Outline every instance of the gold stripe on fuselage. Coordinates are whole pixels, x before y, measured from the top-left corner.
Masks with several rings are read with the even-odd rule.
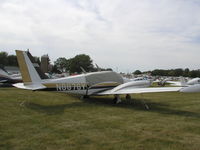
[[[42,85],[46,86],[48,88],[56,88],[56,83],[46,83]]]
[[[76,85],[87,86],[87,84],[85,83],[44,83],[43,85],[47,87],[48,88],[55,88],[59,85],[76,86]],[[111,86],[117,86],[120,84],[118,83],[100,83],[93,86],[96,86],[94,87],[108,86],[108,87]]]
[[[44,83],[43,85],[47,87],[48,88],[57,88],[57,86],[65,86],[65,85],[73,87],[74,86],[85,86],[86,88],[87,84],[85,83]]]
[[[99,83],[93,86],[96,86],[94,87],[103,86],[118,86],[120,84],[115,82],[113,83]]]

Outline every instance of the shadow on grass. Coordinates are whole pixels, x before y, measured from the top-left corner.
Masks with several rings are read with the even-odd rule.
[[[1,86],[0,84],[0,90],[5,90],[9,91],[13,89],[14,89],[14,87],[8,86]]]
[[[145,99],[145,103],[149,106],[150,109],[147,110],[144,103],[143,99],[137,99],[127,100],[123,100],[122,103],[118,104],[114,104],[112,98],[98,97],[94,97],[90,98],[84,99],[83,100],[76,102],[70,103],[70,104],[50,105],[46,106],[48,105],[37,104],[32,102],[26,102],[25,105],[27,108],[43,113],[50,114],[48,115],[60,114],[64,113],[65,108],[66,109],[80,107],[88,107],[88,109],[92,106],[100,106],[117,108],[121,108],[135,110],[142,111],[146,111],[164,114],[169,115],[174,115],[186,117],[200,118],[200,113],[191,112],[189,111],[179,110],[174,108],[170,108],[170,106],[164,103],[155,102],[151,102],[151,100]]]
[[[82,103],[80,102],[76,102],[69,104],[52,105],[46,105],[38,104],[31,102],[27,102],[23,105],[27,108],[34,110],[38,112],[45,113],[51,115],[60,114],[64,113],[64,110],[70,108],[77,107],[81,107]]]
[[[175,108],[170,108],[171,106],[163,102],[152,102],[151,100],[145,99],[145,101],[144,103],[144,99],[136,99],[126,100],[122,100],[122,103],[118,104],[113,104],[112,98],[104,98],[98,97],[94,97],[90,99],[84,99],[83,101],[89,104],[94,104],[106,106],[110,107],[110,106],[114,107],[118,107],[128,109],[142,111],[146,111],[159,113],[169,115],[174,115],[186,117],[200,118],[200,113],[193,112],[181,110],[179,110]],[[149,106],[150,109],[147,110],[145,106],[145,104]]]
[[[144,99],[139,99],[123,100],[122,103],[117,104],[113,104],[112,99],[107,98],[103,98],[103,99],[100,97],[95,97],[91,99],[85,99],[84,101],[88,103],[95,103],[99,105],[111,105],[115,107],[117,107],[129,109],[141,111],[146,111],[159,113],[169,115],[174,115],[187,117],[200,118],[200,113],[193,112],[181,110],[179,110],[175,108],[170,108],[171,106],[163,102],[162,103],[158,102],[152,102],[151,100],[145,99],[145,101],[144,103]],[[149,107],[148,111],[145,106],[145,104],[149,106]]]

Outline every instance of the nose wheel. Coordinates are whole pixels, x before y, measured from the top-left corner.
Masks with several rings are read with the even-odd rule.
[[[88,95],[82,95],[80,98],[81,100],[86,99],[91,97]]]

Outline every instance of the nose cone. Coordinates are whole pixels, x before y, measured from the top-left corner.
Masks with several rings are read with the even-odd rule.
[[[193,85],[191,86],[182,88],[180,91],[181,92],[188,93],[192,92],[190,93],[195,92],[200,92],[200,85]]]

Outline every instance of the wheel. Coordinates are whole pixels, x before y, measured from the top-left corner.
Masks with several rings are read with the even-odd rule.
[[[129,94],[127,94],[126,97],[127,100],[130,100],[131,99],[131,95]]]

